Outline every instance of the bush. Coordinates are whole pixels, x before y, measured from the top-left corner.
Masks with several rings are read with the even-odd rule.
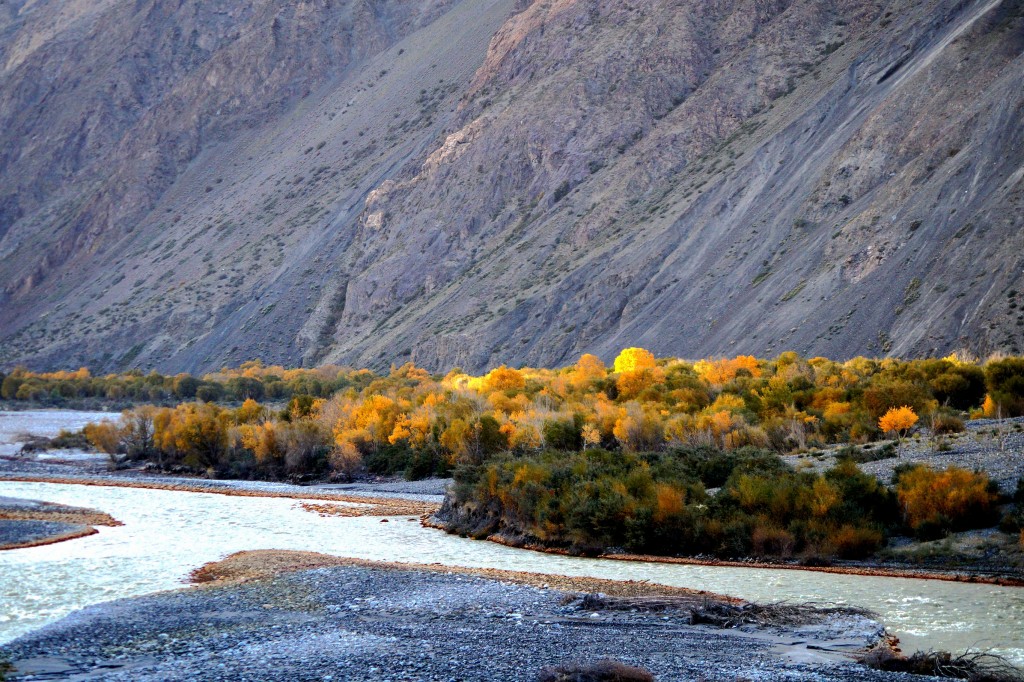
[[[1024,416],[1024,358],[1008,358],[1003,360],[988,363],[985,367],[985,374],[989,395],[996,405],[1001,406],[1002,417]]]
[[[1004,514],[1000,521],[999,527],[1001,531],[1008,533],[1016,533],[1024,531],[1024,506],[1016,505]]]
[[[509,535],[579,551],[595,552],[618,546],[634,552],[669,555],[711,553],[727,558],[755,555],[787,558],[813,551],[820,555],[862,556],[882,545],[885,523],[898,516],[893,495],[882,485],[848,461],[823,475],[794,472],[774,454],[753,449],[726,453],[697,449],[637,455],[595,450],[569,455],[552,451],[533,458],[504,457],[477,467],[460,467],[445,516],[451,531],[474,535],[500,528]],[[709,498],[699,476],[723,484],[718,494]]]
[[[191,400],[196,398],[196,393],[200,386],[200,381],[188,374],[180,374],[174,378],[172,386],[172,391],[176,398],[183,400]]]
[[[759,556],[774,556],[787,557],[792,556],[796,543],[794,536],[788,531],[773,525],[757,525],[751,534],[751,544],[754,555]]]
[[[999,497],[991,488],[988,476],[983,473],[973,473],[959,467],[951,467],[943,471],[936,471],[926,466],[918,465],[910,468],[899,475],[897,483],[897,495],[902,508],[906,524],[921,537],[932,537],[949,532],[991,526],[994,522],[995,505]]]
[[[87,424],[82,431],[89,443],[98,450],[109,455],[113,455],[118,452],[120,447],[121,433],[117,425],[105,419],[100,422]]]
[[[409,448],[403,445],[394,445],[380,448],[363,456],[364,463],[368,472],[379,475],[393,475],[408,470],[413,460],[413,453]]]
[[[590,664],[571,664],[547,667],[541,670],[537,678],[538,682],[654,682],[655,678],[651,673],[643,669],[627,665],[616,661],[608,660]]]
[[[884,545],[884,536],[881,531],[873,528],[861,527],[846,524],[829,535],[827,541],[835,555],[844,559],[860,559],[871,555]]]
[[[962,411],[966,411],[978,406],[984,398],[986,389],[985,374],[981,368],[971,365],[960,365],[949,369],[931,380],[930,385],[936,399],[939,403]]]
[[[233,400],[242,401],[249,399],[258,401],[263,399],[265,394],[263,383],[257,379],[246,377],[233,377],[224,384],[224,389],[227,396]]]
[[[204,383],[196,389],[195,395],[196,399],[203,402],[215,402],[221,399],[224,394],[224,390],[220,384],[212,383]]]
[[[931,425],[933,435],[945,435],[964,432],[966,427],[963,420],[959,417],[953,414],[939,412],[933,417]]]
[[[897,457],[896,446],[892,443],[887,443],[875,449],[868,445],[861,447],[850,445],[841,448],[836,454],[836,460],[848,460],[860,464],[889,459]]]
[[[581,417],[577,416],[572,421],[564,420],[545,420],[543,427],[543,435],[546,445],[552,449],[568,451],[579,451],[583,445],[581,429],[582,431],[583,421]]]
[[[90,444],[83,431],[75,432],[70,432],[62,428],[56,437],[52,438],[49,445],[53,448],[64,449],[86,449]]]

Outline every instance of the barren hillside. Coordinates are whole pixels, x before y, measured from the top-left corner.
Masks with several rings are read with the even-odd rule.
[[[256,357],[290,365],[332,361],[377,367],[411,360],[430,368],[525,363],[549,366],[591,351],[607,357],[625,345],[644,345],[660,355],[769,354],[787,349],[832,356],[1024,351],[1024,0],[718,0],[418,0],[315,0],[307,2],[15,0],[0,11],[0,364],[203,370]]]

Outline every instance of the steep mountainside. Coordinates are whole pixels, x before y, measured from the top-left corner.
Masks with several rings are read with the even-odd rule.
[[[376,367],[411,359],[429,368],[517,363],[549,365],[592,351],[606,357],[628,344],[686,357],[789,350],[834,356],[1024,350],[1024,0],[532,0],[314,0],[306,2],[25,0],[0,9],[0,363],[202,370],[255,357],[291,365],[331,361]]]

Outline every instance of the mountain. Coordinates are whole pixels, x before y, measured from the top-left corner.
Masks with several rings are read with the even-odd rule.
[[[201,371],[254,358],[292,366],[332,362],[379,368],[411,360],[430,369],[515,364],[554,365],[591,351],[608,359],[623,346],[642,345],[660,355],[770,354],[785,350],[829,356],[1023,352],[1024,342],[1024,0],[291,0],[13,0],[0,9],[0,364]]]

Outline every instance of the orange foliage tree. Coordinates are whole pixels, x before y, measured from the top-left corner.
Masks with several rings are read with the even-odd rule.
[[[907,525],[920,533],[932,535],[951,530],[960,530],[988,525],[999,496],[991,490],[988,476],[984,473],[976,473],[957,467],[950,467],[944,471],[936,471],[926,466],[918,466],[900,475],[897,485],[897,496],[902,507]]]
[[[880,429],[885,433],[896,433],[898,444],[906,434],[919,420],[918,416],[912,408],[906,405],[899,407],[892,407],[880,418],[878,424]]]

